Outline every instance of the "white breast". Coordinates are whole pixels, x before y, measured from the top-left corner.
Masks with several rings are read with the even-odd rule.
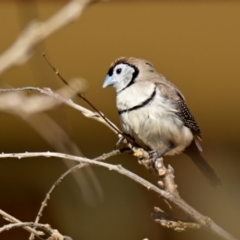
[[[154,91],[155,85],[147,82],[138,82],[138,84],[131,85],[131,86],[125,89],[121,92],[117,94],[117,107],[119,110],[128,109],[140,104],[146,100],[152,93]]]
[[[157,94],[153,100],[143,107],[132,111],[126,112],[120,115],[121,124],[124,132],[130,134],[140,145],[144,145],[153,150],[163,151],[173,143],[176,147],[168,153],[169,156],[183,151],[185,147],[189,145],[193,139],[193,135],[189,128],[185,127],[182,122],[176,114],[177,110],[175,108],[174,104],[171,100],[164,98],[159,90],[157,90]],[[155,88],[155,84],[147,82],[147,85],[141,84],[134,84],[134,88],[130,87],[117,95],[117,106],[119,110],[128,109],[133,107],[145,101],[151,95]]]

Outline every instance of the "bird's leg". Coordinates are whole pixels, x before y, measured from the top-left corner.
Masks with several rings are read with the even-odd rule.
[[[174,148],[176,147],[174,146],[176,145],[172,144],[165,149],[165,150],[160,152],[156,150],[154,150],[150,152],[151,158],[151,163],[153,170],[155,167],[155,163],[157,159],[163,157],[166,153],[170,151]]]

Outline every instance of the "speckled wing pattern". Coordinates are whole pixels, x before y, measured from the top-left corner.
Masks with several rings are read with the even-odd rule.
[[[200,128],[199,127],[193,116],[187,106],[184,98],[180,91],[169,81],[162,75],[160,75],[161,79],[161,83],[155,81],[155,83],[159,88],[161,92],[166,98],[170,98],[171,99],[176,103],[176,107],[179,111],[175,114],[183,121],[185,127],[189,128],[195,137],[200,140],[202,139],[201,134]]]
[[[179,112],[177,114],[181,119],[184,123],[184,125],[190,129],[194,135],[195,136],[201,139],[201,132],[199,127],[193,116],[187,106],[184,100],[180,97],[178,101],[177,102],[179,108]]]

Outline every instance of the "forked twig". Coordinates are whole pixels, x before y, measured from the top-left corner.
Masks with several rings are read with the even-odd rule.
[[[81,93],[77,92],[76,95],[85,101],[93,110],[97,112],[102,119],[112,128],[125,139],[130,143],[135,144],[133,140],[121,131],[110,121],[106,118],[102,112],[101,112],[86,98]],[[53,70],[57,76],[61,79],[62,82],[68,86],[71,90],[75,92],[75,89],[72,88],[67,81],[63,78],[58,69],[53,66],[50,62],[45,53],[42,54],[45,59],[49,65]]]
[[[197,211],[192,207],[185,202],[182,198],[175,194],[166,191],[161,189],[149,182],[124,168],[120,165],[115,165],[99,161],[87,159],[88,158],[79,157],[66,154],[50,152],[35,152],[33,153],[24,153],[4,154],[0,154],[0,158],[20,158],[18,159],[29,157],[38,157],[42,156],[47,157],[52,157],[63,158],[80,163],[86,163],[103,167],[117,172],[131,179],[150,190],[155,192],[164,198],[178,207],[188,215],[199,224],[203,227],[209,230],[216,235],[223,239],[228,240],[238,240],[219,226],[208,217],[204,216]]]
[[[200,224],[192,222],[187,219],[179,219],[171,216],[165,213],[164,211],[157,207],[154,208],[155,213],[152,214],[153,219],[162,226],[166,228],[172,229],[179,232],[185,231],[187,229],[198,229],[201,227]]]
[[[90,164],[84,163],[80,163],[69,169],[60,176],[55,182],[47,193],[46,196],[41,204],[41,206],[39,210],[36,218],[34,224],[38,223],[42,215],[42,213],[44,209],[47,205],[47,202],[50,198],[50,196],[55,188],[61,183],[63,179],[69,175],[71,173],[78,169],[80,169],[89,165]],[[93,160],[102,161],[113,156],[115,156],[121,153],[119,150],[115,150],[108,153],[104,154],[100,156]]]
[[[4,211],[0,209],[0,215],[6,220],[12,223],[18,224],[22,224],[22,222],[9,214]],[[44,240],[41,236],[45,233],[38,231],[33,228],[32,228],[29,226],[23,226],[23,230],[24,229],[31,233],[39,238],[39,239]]]
[[[20,158],[24,157],[49,156],[64,158],[80,162],[84,162],[90,164],[102,166],[118,172],[130,178],[151,190],[155,191],[157,193],[165,199],[170,202],[177,206],[190,216],[198,223],[202,226],[210,230],[214,233],[219,236],[223,239],[232,240],[236,240],[236,239],[216,224],[209,218],[202,215],[190,206],[182,199],[178,195],[173,192],[176,190],[170,191],[162,190],[136,175],[124,169],[120,166],[117,166],[101,162],[78,157],[65,154],[55,153],[26,153],[24,154],[0,154],[0,158],[12,157],[16,157]],[[32,90],[51,96],[64,103],[78,110],[87,117],[92,118],[100,122],[109,127],[109,126],[103,119],[99,117],[99,114],[93,112],[81,106],[74,103],[69,99],[65,99],[55,92],[53,92],[49,89],[44,89],[29,87],[25,88],[15,89],[3,89],[4,92]],[[136,148],[132,148],[134,155],[140,158],[145,159],[149,159],[149,154],[143,149]],[[174,183],[171,175],[174,173],[170,171],[169,176],[169,182],[164,183],[168,185],[170,181]],[[109,128],[114,132],[117,133],[113,128]]]
[[[52,230],[48,224],[42,224],[30,222],[18,222],[20,223],[15,223],[7,224],[0,228],[0,233],[2,233],[2,232],[10,230],[14,228],[17,228],[22,227],[20,228],[30,227],[39,228],[45,230],[49,234],[51,235],[53,231]],[[42,239],[44,238],[39,238]]]
[[[71,99],[61,96],[59,92],[57,91],[55,92],[53,91],[49,88],[28,87],[23,87],[21,88],[16,88],[4,89],[0,89],[0,93],[20,92],[25,91],[31,91],[36,92],[52,97],[58,101],[60,103],[58,104],[63,103],[77,110],[83,114],[86,117],[94,119],[102,123],[106,126],[110,128],[114,133],[118,134],[118,131],[114,129],[119,129],[115,126],[114,128],[110,127],[108,123],[102,119],[100,115],[97,112],[95,113],[88,109],[84,107],[73,102]],[[5,107],[0,105],[0,111],[2,106],[3,109]],[[34,113],[38,111],[36,109]],[[30,111],[29,115],[31,113]],[[14,107],[16,106],[15,104]]]

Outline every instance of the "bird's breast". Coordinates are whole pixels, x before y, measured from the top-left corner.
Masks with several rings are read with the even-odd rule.
[[[176,145],[175,149],[169,152],[169,156],[170,155],[180,152],[187,146],[188,146],[193,139],[193,136],[189,128],[185,127],[180,118],[176,114],[178,110],[176,108],[173,102],[165,97],[161,95],[161,93],[158,89],[153,87],[148,93],[147,95],[136,96],[129,93],[125,99],[123,93],[121,97],[117,99],[117,104],[120,115],[121,124],[124,132],[130,134],[136,140],[138,144],[148,147],[153,150],[163,151],[172,144]],[[145,100],[146,104],[138,108],[136,107],[139,102],[144,102]],[[154,91],[156,91],[155,95],[151,101],[146,101],[149,97],[153,95]],[[126,100],[125,104],[120,102]]]

